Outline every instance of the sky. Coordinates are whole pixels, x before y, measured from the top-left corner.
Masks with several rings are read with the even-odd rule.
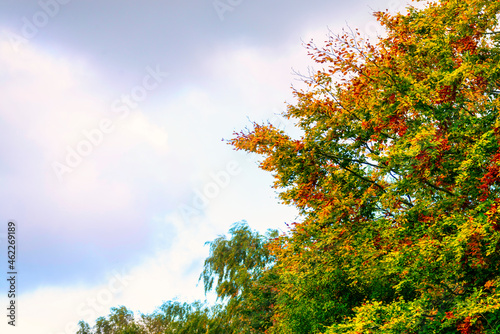
[[[291,86],[300,88],[302,84],[295,72],[307,73],[312,63],[303,44],[312,38],[320,46],[329,31],[340,32],[342,28],[358,28],[363,35],[375,37],[380,31],[371,13],[380,10],[400,11],[407,3],[403,0],[297,0],[293,1],[233,0],[114,0],[1,0],[0,6],[0,216],[0,282],[1,333],[31,333],[52,334],[75,333],[78,320],[85,320],[92,324],[98,316],[108,315],[110,307],[124,305],[138,314],[151,312],[166,300],[192,301],[205,299],[202,283],[197,282],[209,250],[205,243],[226,232],[236,222],[246,220],[250,227],[263,233],[270,228],[286,231],[286,224],[299,220],[296,209],[281,204],[272,186],[273,176],[258,169],[258,158],[233,150],[226,140],[255,122],[270,122],[293,135],[299,134],[291,122],[281,118],[287,103],[294,103]],[[8,325],[7,238],[9,221],[16,223],[16,327]]]

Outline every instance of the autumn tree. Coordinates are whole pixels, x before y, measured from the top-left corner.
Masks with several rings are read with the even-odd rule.
[[[421,9],[409,6],[406,13],[376,12],[375,16],[387,33],[375,43],[365,40],[356,30],[330,35],[324,46],[307,43],[307,49],[319,69],[306,79],[309,89],[293,91],[298,102],[288,105],[285,116],[294,120],[303,133],[301,138],[293,138],[270,124],[254,124],[253,130],[239,133],[230,141],[234,148],[263,155],[262,168],[273,173],[282,202],[299,208],[301,217],[288,234],[273,242],[272,253],[275,257],[279,291],[274,309],[272,333],[500,333],[500,131],[499,110],[500,61],[499,0],[444,0],[427,2]]]

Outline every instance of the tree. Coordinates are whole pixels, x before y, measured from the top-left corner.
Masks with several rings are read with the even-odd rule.
[[[277,231],[270,229],[266,235],[261,235],[257,232],[251,230],[244,220],[233,225],[229,231],[230,237],[221,236],[211,242],[207,242],[210,246],[210,256],[205,260],[203,273],[199,277],[204,282],[205,292],[215,289],[218,297],[223,301],[227,300],[225,307],[226,318],[225,323],[229,325],[231,329],[230,333],[261,333],[271,325],[272,308],[274,303],[277,277],[273,269],[274,259],[268,248],[269,241],[277,236]]]
[[[191,304],[185,303],[181,303],[177,301],[169,301],[164,303],[152,314],[141,316],[141,321],[145,329],[145,333],[149,333],[153,334],[160,333],[193,334],[219,334],[228,333],[227,326],[224,320],[224,310],[219,306],[215,306],[210,308],[200,302],[195,302]]]
[[[263,155],[262,168],[273,173],[283,203],[297,206],[303,218],[291,228],[290,235],[282,236],[272,244],[276,272],[279,277],[279,292],[274,310],[272,333],[496,333],[500,330],[500,135],[499,106],[500,62],[499,1],[483,0],[443,0],[430,2],[421,10],[410,6],[406,14],[374,13],[388,34],[375,44],[363,39],[357,31],[329,36],[324,48],[309,42],[307,49],[320,68],[306,79],[309,89],[294,92],[297,102],[288,106],[285,116],[294,120],[304,135],[296,140],[269,124],[254,124],[253,131],[237,133],[230,143],[238,149]]]
[[[223,334],[228,333],[229,326],[224,322],[226,318],[224,308],[220,305],[209,307],[202,303],[197,301],[190,304],[176,301],[166,301],[156,311],[150,314],[141,314],[140,319],[135,319],[132,311],[129,311],[125,306],[111,308],[111,313],[106,317],[99,317],[93,329],[84,321],[79,321],[79,329],[76,334],[175,334]]]
[[[90,327],[88,323],[84,321],[80,321],[78,324],[79,328],[76,334],[92,334],[91,328]]]
[[[271,319],[276,292],[277,276],[273,269],[273,259],[267,247],[271,238],[277,237],[277,231],[269,230],[266,236],[250,229],[246,222],[241,222],[233,225],[229,232],[231,236],[228,240],[224,235],[211,242],[207,242],[210,246],[210,256],[206,259],[203,272],[199,279],[204,281],[206,293],[214,287],[222,303],[210,307],[198,301],[191,303],[182,303],[178,301],[166,301],[151,314],[141,314],[139,319],[135,319],[133,313],[124,306],[111,308],[110,314],[106,317],[99,317],[93,329],[84,321],[80,321],[77,334],[156,334],[160,333],[193,334],[262,333],[271,325]]]
[[[132,311],[128,310],[124,305],[119,307],[111,307],[111,313],[106,317],[99,317],[96,321],[94,328],[94,334],[140,334],[144,333],[139,326],[135,321],[134,315]]]

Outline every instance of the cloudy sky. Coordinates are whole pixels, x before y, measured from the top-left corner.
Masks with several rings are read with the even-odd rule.
[[[75,333],[74,327],[81,318],[91,323],[99,316],[108,314],[111,306],[124,305],[136,312],[151,312],[164,301],[176,298],[187,301],[205,298],[202,286],[196,284],[209,248],[203,244],[226,232],[233,223],[245,219],[252,228],[263,232],[270,227],[285,230],[285,223],[297,220],[295,209],[279,204],[271,185],[272,177],[258,169],[255,158],[234,150],[222,140],[251,125],[250,121],[269,121],[293,133],[292,126],[279,116],[287,102],[293,102],[290,86],[301,87],[292,70],[306,73],[311,63],[302,44],[313,38],[320,45],[329,30],[340,32],[346,25],[359,28],[362,34],[376,36],[377,23],[370,13],[377,10],[401,10],[406,0],[298,0],[294,1],[232,0],[115,0],[1,0],[0,5],[0,220],[1,277],[7,276],[6,234],[8,220],[17,223],[17,327],[7,326],[6,316],[1,316],[0,333]],[[0,302],[5,314],[8,286],[3,278],[0,284]]]

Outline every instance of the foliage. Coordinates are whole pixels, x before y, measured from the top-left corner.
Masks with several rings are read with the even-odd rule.
[[[111,308],[111,313],[106,317],[99,317],[93,329],[86,323],[81,320],[79,324],[80,328],[77,334],[171,334],[221,334],[228,333],[227,326],[224,321],[224,311],[222,307],[216,306],[210,308],[199,302],[195,302],[191,304],[174,301],[169,301],[163,303],[156,311],[151,314],[141,314],[140,318],[135,319],[133,313],[124,307],[116,308]]]
[[[156,333],[203,334],[212,334],[227,333],[226,324],[222,321],[223,317],[223,310],[219,307],[210,308],[199,302],[195,302],[191,304],[169,301],[164,303],[157,311],[150,315],[141,315],[141,323],[144,329],[144,333]]]
[[[89,325],[89,324],[84,321],[80,321],[78,324],[79,329],[78,330],[76,333],[77,334],[92,334],[92,331]]]
[[[309,89],[293,91],[298,101],[288,106],[285,115],[296,122],[303,135],[296,140],[270,124],[254,124],[253,130],[237,133],[230,143],[237,149],[262,155],[261,168],[273,173],[282,202],[300,209],[301,221],[292,224],[288,233],[278,236],[274,230],[262,237],[243,223],[233,225],[229,238],[222,236],[209,243],[210,252],[201,275],[206,291],[214,289],[222,303],[211,308],[199,303],[165,302],[155,313],[137,318],[124,307],[112,308],[110,316],[98,318],[93,330],[83,321],[77,334],[186,333],[257,333],[280,334],[301,333],[348,334],[369,333],[500,333],[500,99],[500,33],[499,29],[500,1],[482,0],[441,0],[427,3],[420,9],[409,7],[407,13],[374,13],[387,32],[376,44],[363,39],[357,31],[331,34],[322,48],[312,42],[306,45],[319,69],[305,79]]]
[[[261,333],[271,325],[272,308],[276,291],[277,276],[273,270],[274,258],[270,253],[267,246],[270,239],[277,237],[277,231],[271,230],[264,236],[255,231],[251,231],[246,222],[235,223],[229,231],[230,239],[223,235],[206,244],[210,244],[210,256],[205,260],[204,269],[200,277],[203,281],[206,293],[214,288],[217,295],[222,301],[227,300],[226,311],[229,318],[227,322],[231,324],[232,332],[237,333]]]
[[[129,310],[124,306],[110,308],[111,312],[107,318],[103,317],[99,317],[96,321],[93,334],[141,334],[139,326],[135,323],[134,316],[133,312]]]
[[[229,232],[230,238],[221,236],[209,243],[210,247],[210,256],[206,259],[204,269],[200,279],[204,281],[206,293],[214,288],[222,303],[209,307],[200,302],[188,303],[181,303],[177,301],[166,301],[154,312],[150,314],[141,314],[139,318],[135,318],[133,312],[122,306],[118,308],[111,308],[111,313],[106,317],[99,317],[92,330],[86,322],[80,321],[78,334],[192,334],[263,333],[271,324],[272,308],[276,291],[277,277],[272,269],[274,261],[267,247],[270,239],[277,236],[277,232],[270,230],[264,236],[250,229],[246,222],[235,223]]]
[[[357,31],[330,36],[324,47],[318,47],[312,42],[307,44],[310,54],[321,68],[305,81],[310,85],[306,91],[294,91],[298,103],[289,106],[284,115],[294,120],[303,133],[302,138],[294,139],[271,125],[254,124],[253,131],[237,133],[230,142],[235,148],[263,155],[262,168],[273,173],[283,203],[296,206],[302,214],[302,221],[294,225],[289,233],[272,243],[272,253],[275,257],[275,271],[279,278],[279,292],[274,310],[271,333],[497,333],[500,325],[500,195],[500,123],[499,118],[500,34],[497,30],[500,2],[488,0],[443,0],[429,3],[421,10],[409,6],[407,14],[374,13],[388,33],[375,44],[362,39]]]

